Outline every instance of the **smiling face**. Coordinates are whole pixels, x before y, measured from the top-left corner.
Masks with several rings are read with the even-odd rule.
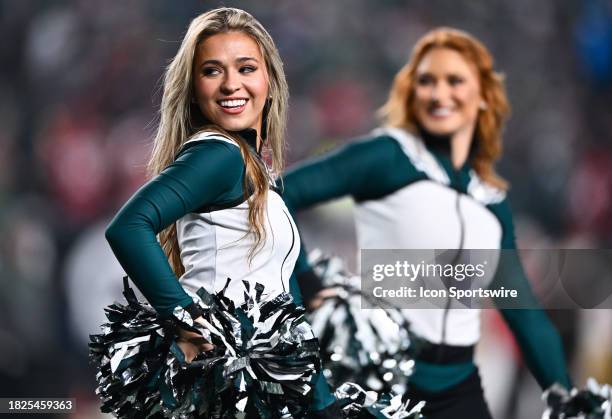
[[[482,101],[478,76],[475,66],[469,62],[457,51],[447,48],[435,48],[426,53],[416,68],[414,93],[412,105],[416,118],[424,129],[435,135],[454,135],[460,132],[473,133],[477,119],[480,105]]]
[[[194,59],[193,76],[193,82],[195,98],[202,113],[209,121],[228,131],[238,131],[249,128],[260,130],[262,121],[263,110],[268,94],[268,77],[265,63],[257,43],[249,36],[241,32],[229,32],[212,35],[198,45]]]

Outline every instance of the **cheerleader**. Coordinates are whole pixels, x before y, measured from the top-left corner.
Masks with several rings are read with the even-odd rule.
[[[186,310],[196,322],[201,321],[201,312],[190,295],[202,287],[211,294],[224,290],[228,278],[232,279],[224,293],[238,306],[244,301],[243,282],[264,284],[266,293],[289,292],[291,279],[300,246],[298,231],[281,197],[276,191],[272,174],[282,171],[288,95],[288,89],[280,56],[269,34],[249,13],[233,8],[221,8],[199,15],[190,24],[178,52],[167,68],[164,81],[159,123],[149,164],[151,180],[132,196],[115,217],[106,230],[106,237],[122,267],[161,317],[170,316],[177,307]],[[334,414],[334,400],[322,376],[318,376],[311,408],[313,418]],[[213,349],[212,345],[195,332],[181,331],[178,343],[188,363],[201,352]],[[263,152],[269,153],[272,168],[267,167],[261,156]]]
[[[492,56],[479,41],[463,32],[442,27],[426,34],[416,45],[408,62],[396,76],[387,102],[381,110],[385,125],[371,134],[336,151],[291,170],[285,177],[285,203],[293,211],[347,195],[354,199],[357,235],[360,249],[458,249],[458,255],[464,249],[507,249],[496,271],[495,284],[517,290],[530,309],[500,309],[502,315],[517,339],[527,364],[542,387],[547,388],[556,382],[570,389],[570,382],[558,333],[536,302],[515,251],[514,228],[506,194],[508,184],[494,171],[494,163],[501,155],[501,133],[509,108],[501,76],[494,71]],[[415,370],[410,379],[408,398],[427,401],[423,414],[429,418],[490,418],[473,355],[480,333],[480,309],[454,309],[447,305],[446,309],[406,310],[413,334],[418,335],[423,350],[417,353]]]

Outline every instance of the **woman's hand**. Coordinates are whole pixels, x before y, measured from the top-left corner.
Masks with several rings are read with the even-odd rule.
[[[179,329],[179,336],[177,340],[177,344],[184,354],[186,362],[190,363],[202,352],[213,350],[215,346],[209,342],[201,335],[195,332]],[[200,317],[194,321],[201,324],[202,324],[202,318]]]
[[[306,307],[308,311],[313,311],[320,307],[325,300],[329,298],[332,298],[338,295],[339,290],[336,286],[331,288],[325,288],[318,292],[311,300],[307,302],[307,307]]]

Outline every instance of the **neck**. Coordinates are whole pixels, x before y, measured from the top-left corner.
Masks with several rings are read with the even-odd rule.
[[[239,136],[258,154],[261,146],[262,140],[259,134],[256,130],[251,128],[247,128],[239,131],[233,131],[233,133]]]
[[[465,163],[469,156],[474,133],[474,127],[470,127],[467,129],[459,131],[451,136],[450,141],[451,162],[454,168],[457,169],[461,168]]]
[[[428,148],[441,151],[450,158],[453,168],[457,170],[463,167],[466,162],[474,151],[473,146],[474,127],[468,127],[468,129],[456,132],[451,135],[437,135],[427,131],[422,126],[417,126],[418,131],[425,142]]]

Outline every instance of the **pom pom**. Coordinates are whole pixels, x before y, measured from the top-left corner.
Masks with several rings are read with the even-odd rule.
[[[345,418],[359,418],[363,419],[368,418],[384,418],[399,419],[403,418],[412,419],[423,419],[421,411],[424,406],[425,402],[411,403],[410,400],[403,400],[401,395],[397,395],[386,393],[379,396],[375,391],[366,391],[360,386],[354,383],[347,382],[343,384],[336,390],[335,395],[338,400]]]
[[[116,303],[105,309],[109,323],[102,326],[103,334],[91,335],[90,356],[97,369],[97,393],[102,401],[102,411],[112,413],[119,417],[148,417],[154,415],[165,417],[280,417],[303,416],[310,404],[312,380],[319,367],[318,342],[304,316],[303,309],[294,305],[291,295],[284,293],[265,295],[263,286],[258,284],[253,287],[243,280],[246,302],[238,308],[224,294],[225,289],[213,296],[201,287],[195,299],[203,313],[202,320],[195,321],[188,312],[180,307],[176,308],[170,320],[160,320],[150,305],[138,301],[126,283],[127,305]],[[176,342],[178,327],[191,331],[196,331],[215,346],[214,350],[200,354],[194,361],[188,364]]]
[[[407,379],[413,370],[414,362],[410,353],[410,335],[408,322],[402,314],[401,310],[390,306],[380,307],[380,301],[373,302],[381,308],[362,310],[361,305],[362,298],[369,298],[360,292],[359,277],[348,274],[342,261],[338,258],[323,257],[316,249],[309,256],[314,270],[322,279],[326,288],[334,288],[338,291],[336,296],[326,299],[320,307],[312,313],[310,320],[314,331],[319,338],[324,375],[332,386],[336,387],[344,382],[353,382],[366,389],[381,392],[393,391],[398,394],[405,392]]]
[[[567,419],[571,418],[594,419],[612,419],[612,389],[610,385],[600,385],[592,378],[588,378],[586,387],[581,391],[575,388],[568,392],[566,389],[557,384],[553,385],[543,393],[542,398],[546,403],[548,407],[541,418],[546,419]]]

